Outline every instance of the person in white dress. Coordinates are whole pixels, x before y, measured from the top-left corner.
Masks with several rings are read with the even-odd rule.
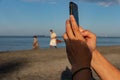
[[[57,48],[57,44],[56,39],[57,41],[57,36],[55,32],[51,29],[50,32],[50,48],[54,47]]]

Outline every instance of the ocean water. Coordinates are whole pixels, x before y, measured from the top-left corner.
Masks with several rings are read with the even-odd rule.
[[[9,51],[24,50],[28,50],[32,49],[33,39],[33,37],[31,36],[0,36],[0,51]],[[97,40],[97,46],[107,46],[120,45],[120,37],[98,37]],[[40,48],[44,48],[42,49],[46,48],[49,48],[49,42],[50,38],[48,37],[38,37],[38,41],[39,41]],[[63,42],[59,44],[58,43],[58,48],[64,48],[65,47],[65,43]],[[60,36],[58,39],[63,40]]]
[[[33,37],[31,36],[0,36],[0,51],[9,51],[24,50],[28,50],[32,49],[33,41]],[[44,48],[42,49],[46,48],[49,48],[49,44],[50,38],[48,37],[38,37],[38,40],[40,48]],[[58,48],[65,47],[64,41],[63,43],[58,44]],[[58,39],[63,40],[62,38],[58,38]]]

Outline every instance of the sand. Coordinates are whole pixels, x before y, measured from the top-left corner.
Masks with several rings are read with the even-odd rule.
[[[52,48],[54,49],[46,49],[28,50],[16,51],[4,52],[0,52],[0,80],[69,80],[71,74],[70,73],[70,69],[71,67],[67,59],[65,48],[60,48],[56,49]],[[105,47],[98,47],[98,48],[103,55],[114,65],[119,69],[120,69],[120,46],[109,46]],[[93,72],[94,77],[96,80],[100,80],[98,76],[96,75],[94,71]]]

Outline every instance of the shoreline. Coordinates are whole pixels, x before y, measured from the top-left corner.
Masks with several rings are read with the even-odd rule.
[[[69,76],[68,76],[70,72],[71,66],[68,61],[67,58],[66,52],[65,48],[57,48],[59,49],[51,48],[47,48],[49,49],[45,49],[29,50],[22,50],[14,51],[0,52],[0,80],[65,80],[65,75],[67,75],[69,79]],[[103,55],[105,57],[114,65],[119,69],[120,69],[120,46],[99,46],[98,49]],[[93,70],[94,79],[95,78],[96,80],[100,80],[99,78]],[[67,73],[65,73],[66,71]]]
[[[19,51],[26,51],[33,50],[32,47],[31,49],[27,49],[21,50],[23,49],[19,50],[4,50],[2,51],[1,49],[0,53],[12,52]],[[108,46],[97,46],[98,49],[102,47],[111,47],[109,48],[114,47],[120,47],[120,45],[108,45],[110,46],[106,45]],[[53,49],[48,47],[46,48],[39,48],[40,50],[44,50],[47,49],[45,50],[49,49]],[[65,49],[65,47],[59,47],[58,45],[58,49]]]

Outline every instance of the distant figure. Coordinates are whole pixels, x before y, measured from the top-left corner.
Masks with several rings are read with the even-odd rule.
[[[39,45],[38,40],[36,35],[32,37],[34,38],[33,42],[33,49],[38,49],[39,47]]]
[[[51,29],[50,32],[50,48],[54,47],[57,48],[57,44],[56,39],[57,41],[57,36],[55,32]]]

